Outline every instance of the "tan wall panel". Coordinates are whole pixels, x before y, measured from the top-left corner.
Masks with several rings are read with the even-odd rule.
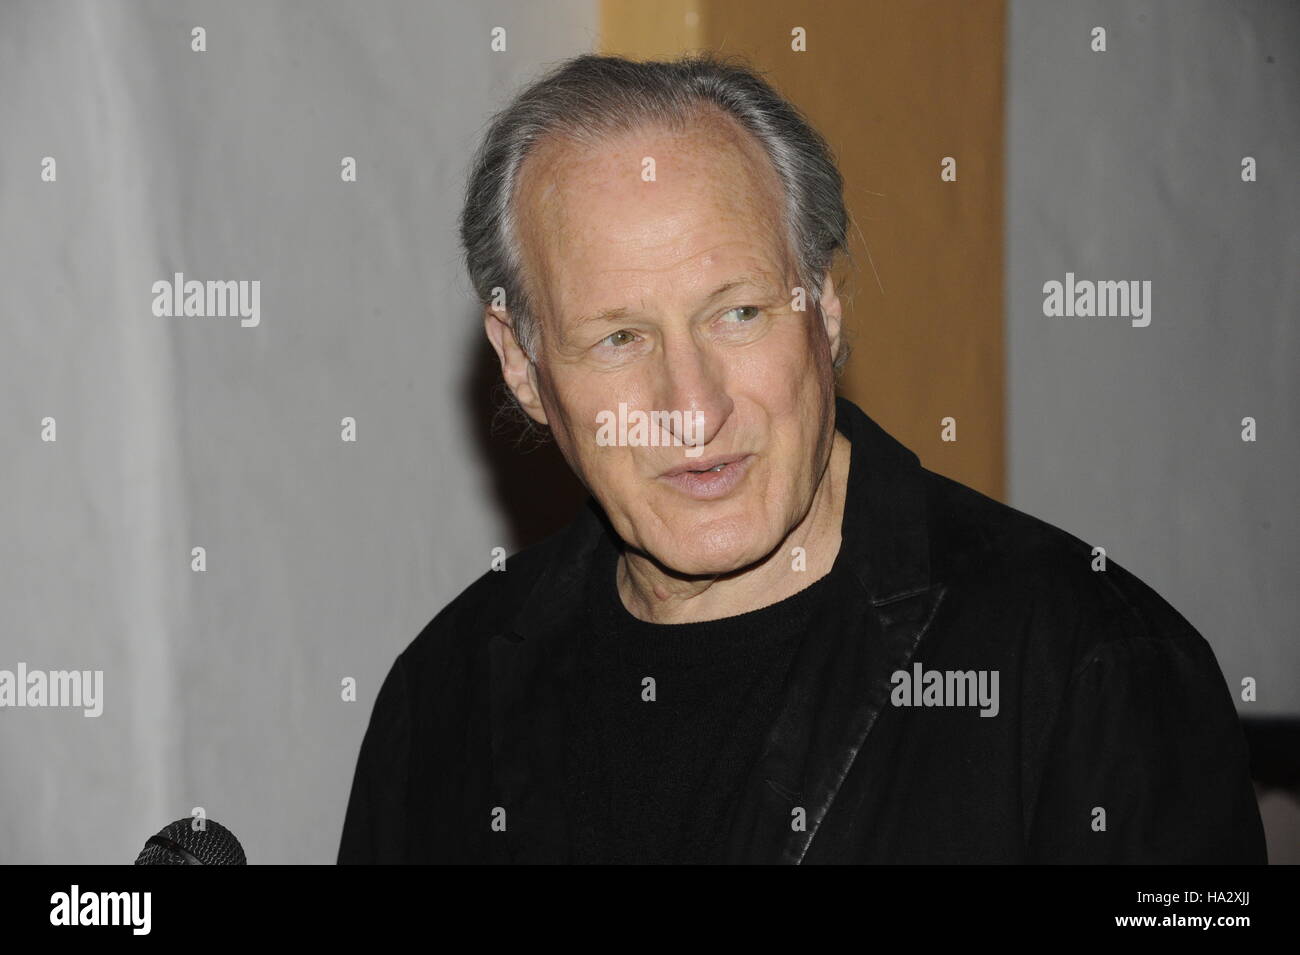
[[[1001,499],[1004,492],[1004,354],[1002,304],[1003,41],[1003,0],[933,0],[903,3],[870,0],[794,3],[784,0],[699,0],[659,4],[604,0],[601,51],[636,57],[661,57],[701,47],[744,56],[807,114],[834,148],[846,181],[846,196],[857,230],[850,248],[857,267],[849,282],[849,325],[855,349],[840,390],[920,455],[924,465]],[[947,155],[957,160],[957,182],[940,181],[940,162]],[[957,419],[957,442],[942,442],[940,421],[948,415]],[[797,26],[806,29],[807,52],[791,51],[791,31]]]
[[[600,53],[639,59],[671,58],[703,47],[702,8],[707,0],[664,0],[657,2],[642,0],[602,0]]]

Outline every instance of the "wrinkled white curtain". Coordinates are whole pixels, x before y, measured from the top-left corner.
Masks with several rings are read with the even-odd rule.
[[[444,604],[488,568],[491,547],[515,545],[496,502],[472,404],[485,396],[466,381],[486,344],[458,257],[456,219],[471,151],[487,115],[546,63],[589,49],[596,31],[596,2],[367,3],[21,2],[0,5],[0,202],[2,503],[0,509],[0,669],[102,670],[103,715],[67,708],[0,709],[0,862],[130,863],[148,836],[198,807],[237,833],[251,862],[333,862],[357,749],[380,681],[397,654]],[[244,328],[238,318],[155,316],[152,285],[179,272],[196,281],[260,281],[260,324]],[[507,28],[507,52],[489,51],[492,27]],[[357,182],[341,180],[343,157],[356,158]],[[191,570],[193,547],[206,548],[206,572]],[[192,28],[205,28],[206,53],[192,51]],[[341,441],[343,418],[356,419],[356,442]],[[342,701],[342,680],[356,679],[357,702]],[[55,419],[55,442],[41,441],[44,418]],[[56,180],[42,181],[43,157],[54,158]]]
[[[1210,641],[1243,716],[1300,715],[1300,509],[1295,502],[1300,456],[1300,268],[1300,184],[1294,161],[1300,146],[1300,5],[1260,2],[1048,3],[1012,0],[1008,34],[1006,285],[1009,503],[1072,531],[1148,582]],[[1128,318],[1045,317],[1043,283],[1064,282],[1069,271],[1082,280],[1150,280],[1151,324],[1136,328]],[[1243,678],[1257,681],[1257,702],[1240,700]],[[1093,28],[1105,27],[1107,52],[1092,52]],[[1242,182],[1243,158],[1257,162],[1257,182]],[[1245,417],[1256,419],[1256,442],[1242,442]]]

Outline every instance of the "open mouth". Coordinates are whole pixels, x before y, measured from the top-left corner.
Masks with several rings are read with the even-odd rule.
[[[742,481],[754,458],[753,454],[741,454],[706,462],[700,466],[681,466],[663,474],[661,480],[687,496],[697,500],[713,500],[726,496]]]

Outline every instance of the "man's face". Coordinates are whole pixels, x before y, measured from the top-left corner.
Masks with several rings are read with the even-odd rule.
[[[622,540],[678,574],[715,576],[744,568],[766,557],[806,515],[823,472],[834,433],[832,352],[839,342],[839,304],[828,285],[821,320],[813,306],[795,310],[796,274],[786,246],[780,182],[758,143],[729,119],[712,115],[681,133],[651,127],[584,148],[559,140],[545,144],[525,162],[516,196],[520,237],[535,313],[542,324],[537,368],[507,361],[507,378],[529,414],[549,425],[565,458],[602,506]],[[704,424],[689,447],[670,443],[693,437],[675,425],[626,434],[658,443],[615,445],[620,404],[630,412],[675,411]],[[720,461],[721,470],[695,472]],[[653,180],[642,176],[653,159]]]

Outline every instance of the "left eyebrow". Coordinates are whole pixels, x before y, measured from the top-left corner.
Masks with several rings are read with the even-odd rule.
[[[760,288],[767,284],[765,279],[761,276],[748,274],[735,280],[723,284],[708,295],[705,300],[705,304],[709,303],[731,291],[737,288],[745,286]]]
[[[747,286],[761,288],[769,284],[765,276],[754,273],[747,273],[717,287],[704,298],[703,306],[737,288]],[[607,308],[578,320],[574,325],[582,326],[587,324],[621,319],[632,313],[628,306],[616,306]]]

